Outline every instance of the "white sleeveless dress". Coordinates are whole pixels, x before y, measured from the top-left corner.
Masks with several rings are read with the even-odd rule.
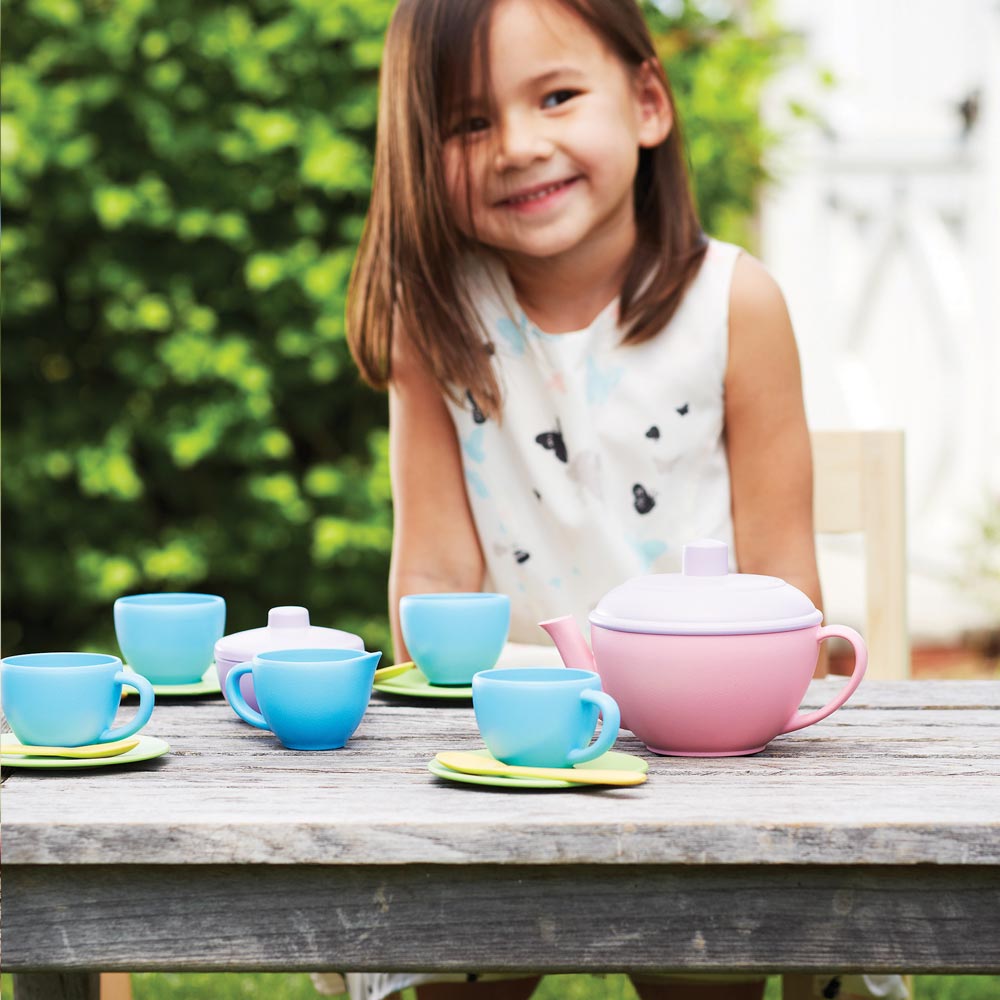
[[[485,419],[470,395],[449,407],[461,446],[466,485],[487,568],[484,589],[507,593],[512,601],[511,642],[547,643],[537,621],[573,613],[583,626],[590,611],[607,591],[633,576],[653,572],[678,572],[684,543],[709,536],[732,544],[729,477],[724,440],[724,382],[728,353],[729,291],[739,247],[711,240],[704,262],[667,327],[644,344],[623,347],[617,319],[618,299],[610,303],[585,330],[548,335],[525,318],[503,267],[483,261],[472,267],[471,280],[481,321],[494,346],[493,365],[505,400],[501,420]]]

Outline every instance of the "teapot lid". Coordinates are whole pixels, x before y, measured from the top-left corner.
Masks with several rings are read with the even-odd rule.
[[[764,633],[795,630],[819,624],[823,615],[804,593],[777,577],[729,572],[728,546],[723,542],[706,538],[684,546],[682,572],[673,574],[654,574],[634,578],[608,592],[588,617],[592,625],[619,631],[642,633],[691,635]]]
[[[223,660],[238,662],[250,660],[256,653],[287,649],[314,648],[340,648],[364,650],[364,642],[359,636],[340,630],[310,625],[309,612],[305,607],[291,606],[282,606],[269,609],[267,626],[234,633],[217,640],[214,651],[216,661]]]

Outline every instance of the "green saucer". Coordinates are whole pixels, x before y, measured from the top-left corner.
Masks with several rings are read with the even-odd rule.
[[[153,691],[156,696],[179,697],[187,697],[214,694],[221,694],[221,688],[218,677],[216,666],[213,662],[199,681],[190,683],[178,684],[153,684]],[[123,697],[136,696],[137,692],[131,688],[123,687],[122,691]],[[136,673],[127,663],[123,668],[127,672]]]
[[[170,746],[164,740],[149,736],[140,736],[138,745],[127,751],[112,757],[90,758],[75,758],[37,757],[3,754],[3,744],[10,742],[18,742],[13,734],[3,734],[0,738],[0,766],[33,769],[71,769],[116,766],[153,759],[169,752]]]
[[[374,683],[373,689],[385,693],[412,697],[446,699],[472,699],[472,686],[433,686],[418,668],[414,668],[402,674]]]

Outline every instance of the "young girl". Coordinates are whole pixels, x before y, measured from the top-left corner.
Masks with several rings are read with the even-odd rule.
[[[572,611],[582,621],[605,591],[640,573],[678,571],[682,544],[704,536],[727,540],[739,571],[784,577],[820,605],[811,511],[811,461],[795,342],[782,296],[762,265],[736,247],[705,238],[694,211],[670,89],[635,0],[402,0],[394,13],[385,48],[372,203],[350,290],[348,333],[356,361],[368,382],[389,389],[395,531],[389,584],[397,661],[407,658],[397,619],[398,599],[411,592],[495,590],[511,596],[511,642],[544,643],[536,622]],[[663,977],[635,983],[642,997],[760,998],[762,978]],[[418,997],[528,997],[537,980],[420,986]],[[373,1000],[423,977],[350,975],[352,997]]]

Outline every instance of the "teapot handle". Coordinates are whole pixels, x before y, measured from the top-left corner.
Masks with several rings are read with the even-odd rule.
[[[809,726],[826,718],[843,705],[858,687],[866,672],[868,657],[867,648],[860,634],[850,627],[837,625],[819,627],[817,634],[817,643],[834,636],[847,639],[853,647],[855,658],[854,669],[847,683],[830,702],[816,711],[805,713],[797,710],[785,725],[780,734],[792,732]]]

